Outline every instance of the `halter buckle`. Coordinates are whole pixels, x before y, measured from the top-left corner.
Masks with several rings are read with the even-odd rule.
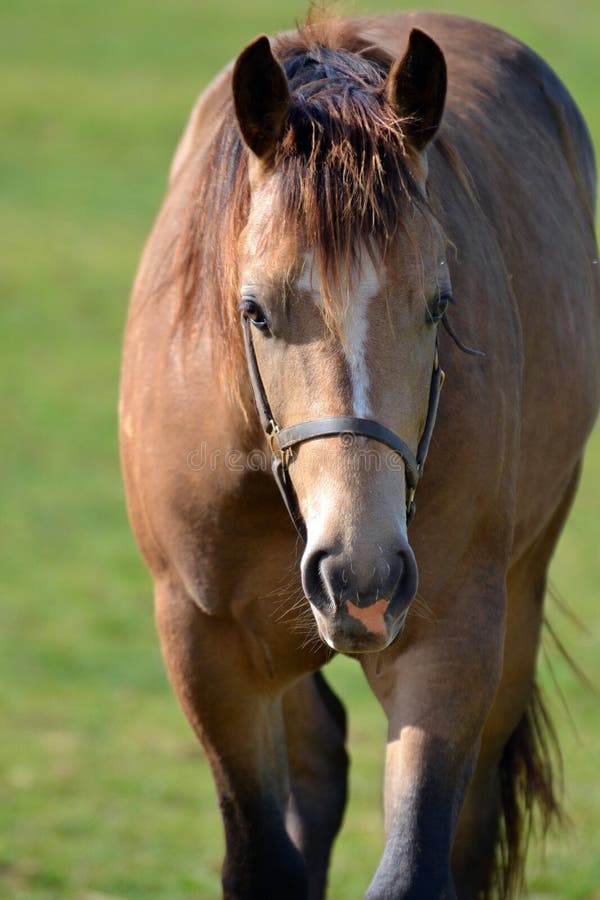
[[[270,419],[265,429],[265,432],[273,455],[281,458],[283,454],[281,452],[279,447],[276,442],[276,437],[280,429],[277,423],[272,419]]]

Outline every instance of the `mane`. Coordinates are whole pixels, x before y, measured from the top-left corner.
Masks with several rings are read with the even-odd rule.
[[[313,252],[320,270],[324,307],[333,321],[343,279],[364,247],[374,258],[384,260],[405,226],[410,205],[425,206],[427,202],[407,166],[403,135],[403,121],[385,99],[384,83],[394,60],[385,50],[369,43],[358,33],[356,23],[327,20],[302,26],[292,33],[275,38],[271,46],[286,73],[291,91],[291,113],[275,157],[273,170],[278,206],[273,224],[276,235],[298,229]],[[224,102],[221,122],[206,151],[177,257],[182,288],[178,322],[189,326],[201,310],[203,321],[212,325],[218,368],[234,362],[239,347],[237,322],[240,282],[237,258],[240,235],[248,219],[250,196],[248,173],[249,152],[241,140],[234,113],[232,96]]]

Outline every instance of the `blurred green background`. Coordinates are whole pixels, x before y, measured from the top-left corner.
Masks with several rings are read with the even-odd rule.
[[[79,900],[218,897],[222,837],[208,768],[166,683],[153,626],[150,581],[138,558],[126,521],[117,459],[116,404],[121,337],[130,287],[141,249],[162,195],[171,154],[195,96],[217,70],[257,33],[287,28],[306,11],[301,0],[256,0],[250,5],[212,0],[106,0],[99,4],[77,0],[2,0],[0,11],[0,458],[1,462],[0,563],[0,898],[75,898]],[[560,734],[566,762],[565,793],[572,826],[550,837],[545,857],[536,849],[529,864],[531,898],[600,898],[600,790],[598,784],[600,721],[597,696],[581,685],[549,644],[562,704],[547,661],[540,668]],[[596,0],[504,0],[448,0],[428,6],[483,18],[516,33],[548,59],[577,98],[600,147],[600,7]],[[338,660],[329,673],[351,710],[352,802],[334,856],[329,896],[357,900],[368,884],[382,846],[380,786],[383,749],[383,720],[354,662]],[[582,490],[553,567],[553,580],[586,626],[582,631],[550,602],[549,616],[582,669],[600,686],[599,638],[600,434],[590,444]],[[354,11],[393,9],[389,5],[355,4]]]

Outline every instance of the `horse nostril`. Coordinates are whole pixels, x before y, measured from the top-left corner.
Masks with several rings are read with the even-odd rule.
[[[385,559],[385,565],[365,552],[361,558],[322,548],[306,549],[301,564],[302,585],[305,595],[313,605],[322,610],[333,610],[349,600],[361,607],[366,607],[383,598],[393,599],[407,605],[416,593],[418,581],[417,568],[413,552],[408,544],[401,543],[400,548]]]
[[[400,572],[397,583],[396,595],[406,603],[410,602],[416,594],[418,587],[418,570],[416,560],[411,547],[407,544],[398,554],[400,563]]]
[[[325,594],[322,570],[322,564],[329,554],[327,550],[317,549],[305,553],[302,559],[301,566],[301,572],[302,584],[305,596],[313,602],[317,602]]]

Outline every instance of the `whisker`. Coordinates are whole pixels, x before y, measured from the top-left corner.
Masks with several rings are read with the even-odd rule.
[[[412,602],[410,609],[416,616],[431,624],[435,624],[438,622],[438,618],[428,601],[419,594],[417,593]]]

